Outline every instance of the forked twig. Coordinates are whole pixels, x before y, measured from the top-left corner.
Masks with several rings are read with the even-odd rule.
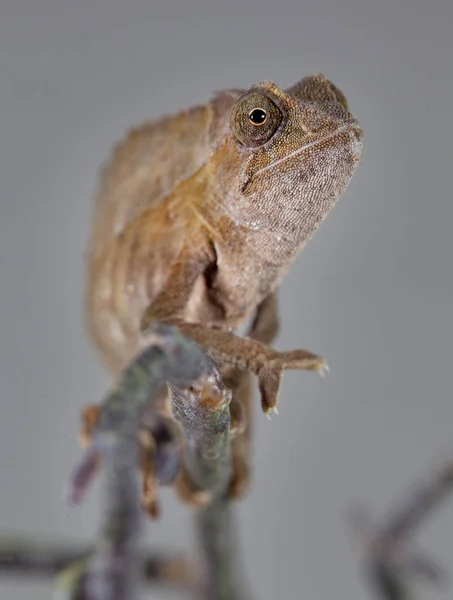
[[[75,563],[81,563],[90,559],[94,551],[94,547],[79,547],[66,543],[53,543],[42,540],[33,542],[28,539],[17,536],[1,536],[0,541],[0,572],[4,575],[15,577],[20,576],[42,578],[52,578],[61,574],[66,568]],[[148,583],[156,583],[190,589],[194,582],[194,574],[197,570],[197,565],[181,555],[167,554],[160,552],[149,552],[144,554],[141,562],[143,566],[143,579]]]
[[[370,520],[363,510],[357,509],[350,514],[353,529],[366,565],[366,571],[373,590],[383,600],[409,600],[411,596],[411,576],[422,578],[435,583],[443,583],[446,572],[422,552],[410,546],[411,539],[417,528],[446,498],[453,489],[453,462],[450,458],[417,483],[402,499],[401,503],[391,511],[379,527],[370,526]]]

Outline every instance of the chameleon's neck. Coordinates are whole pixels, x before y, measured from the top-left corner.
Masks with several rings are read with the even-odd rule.
[[[263,270],[267,270],[279,278],[284,275],[319,225],[321,219],[317,222],[311,221],[305,229],[299,225],[296,229],[295,224],[291,219],[285,219],[286,215],[272,215],[261,214],[253,218],[244,213],[238,215],[238,211],[231,210],[231,214],[222,216],[214,221],[213,229],[217,234],[214,240],[215,246],[223,248],[224,252],[228,252],[235,256],[236,260],[243,259],[244,265],[249,264],[255,277]]]
[[[263,197],[257,193],[246,194],[237,186],[233,185],[228,188],[219,177],[201,177],[199,181],[206,185],[200,188],[200,193],[204,198],[202,211],[215,233],[216,245],[230,250],[237,257],[244,255],[253,265],[256,278],[256,269],[271,269],[283,276],[327,215],[333,203],[330,196],[318,198],[315,204],[307,192],[305,201],[302,193],[290,186],[284,194],[275,189]]]
[[[250,229],[238,224],[224,215],[213,227],[216,233],[215,237],[210,239],[217,257],[215,276],[210,285],[210,296],[214,303],[223,307],[224,321],[234,326],[250,315],[259,303],[275,290],[300,250],[292,243],[285,243],[285,240],[274,233],[260,229]]]

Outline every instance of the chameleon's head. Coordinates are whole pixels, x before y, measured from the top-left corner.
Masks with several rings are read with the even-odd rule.
[[[362,150],[362,129],[349,111],[344,95],[323,75],[312,75],[285,91],[266,81],[252,87],[240,97],[232,108],[227,146],[230,168],[237,170],[235,180],[239,186],[233,191],[235,208],[241,212],[241,222],[246,225],[277,233],[295,248],[306,242],[346,189],[359,162]]]

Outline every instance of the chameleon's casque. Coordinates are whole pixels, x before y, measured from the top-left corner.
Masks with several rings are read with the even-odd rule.
[[[88,258],[87,315],[91,335],[109,369],[117,375],[140,349],[143,328],[152,318],[192,324],[187,332],[201,342],[220,364],[254,371],[259,377],[264,407],[275,402],[282,369],[301,366],[265,345],[271,342],[276,330],[275,290],[291,263],[346,189],[357,167],[362,151],[362,129],[349,111],[344,95],[322,74],[306,77],[285,92],[267,80],[248,89],[219,92],[210,102],[135,128],[118,144],[103,170],[96,202]],[[234,335],[231,331],[251,316],[256,317],[250,335],[255,342]],[[272,384],[265,378],[271,371],[270,363],[280,373]]]

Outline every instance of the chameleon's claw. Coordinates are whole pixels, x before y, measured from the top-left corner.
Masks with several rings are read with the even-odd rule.
[[[318,374],[322,377],[324,378],[330,370],[330,369],[327,363],[326,362],[322,362],[324,363],[319,364],[319,366],[315,369]]]
[[[265,414],[268,420],[271,421],[271,414],[279,415],[279,412],[276,406],[270,406],[266,412],[265,410]]]
[[[278,408],[275,406],[271,406],[265,411],[264,412],[265,416],[266,415],[268,421],[272,421],[272,417],[271,419],[272,413],[275,415],[281,414],[278,412]]]
[[[189,506],[196,508],[203,508],[211,501],[212,497],[211,492],[195,488],[191,479],[183,467],[175,480],[174,485],[175,491],[180,500],[181,500]]]

